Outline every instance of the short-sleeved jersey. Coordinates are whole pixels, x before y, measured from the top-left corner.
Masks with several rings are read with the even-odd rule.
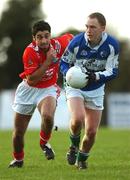
[[[55,57],[51,64],[46,71],[42,78],[34,87],[41,88],[45,88],[55,84],[57,81],[58,76],[59,62],[60,58],[69,42],[73,37],[70,33],[63,35],[57,38],[51,39],[50,47],[51,45],[54,49],[56,53],[56,59]],[[26,79],[26,75],[27,76],[31,74],[37,70],[47,59],[46,60],[46,56],[40,48],[36,45],[35,41],[34,41],[28,45],[25,50],[23,54],[23,60],[24,68],[24,72],[23,72],[19,75],[22,79]]]

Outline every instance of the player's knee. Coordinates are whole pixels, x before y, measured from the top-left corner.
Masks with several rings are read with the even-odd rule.
[[[54,117],[53,114],[49,113],[44,113],[46,112],[42,113],[41,114],[42,119],[52,121]]]
[[[54,118],[51,114],[43,114],[42,118],[45,120],[43,121],[52,122]]]

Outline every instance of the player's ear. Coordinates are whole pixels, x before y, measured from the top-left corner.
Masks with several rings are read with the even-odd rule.
[[[35,40],[35,36],[32,35],[32,38],[35,42],[36,38]]]
[[[102,31],[105,31],[105,26],[102,26]]]

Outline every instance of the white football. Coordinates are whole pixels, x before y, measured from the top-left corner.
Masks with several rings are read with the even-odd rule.
[[[87,76],[89,75],[86,75],[86,74],[82,72],[81,68],[78,66],[74,66],[72,67],[67,71],[66,76],[66,81],[68,85],[74,88],[75,88],[79,89],[84,87],[86,86],[88,81]]]

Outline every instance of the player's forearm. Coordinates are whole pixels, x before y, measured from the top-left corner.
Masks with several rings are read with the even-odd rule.
[[[99,73],[99,77],[100,81],[105,83],[106,82],[111,80],[112,79],[113,79],[118,76],[118,70],[119,72],[118,67],[119,63],[118,58],[118,54],[114,56],[110,56],[107,61],[106,68],[105,69],[107,70],[100,72],[96,72]]]
[[[103,72],[99,72],[99,78],[100,76],[99,80],[100,82],[104,82],[104,83],[113,79],[117,77],[118,75],[118,68],[114,68],[108,71],[109,70],[107,70]]]
[[[45,73],[48,68],[49,64],[45,62],[42,66],[39,67],[41,68],[39,68],[32,74],[27,77],[27,81],[30,86],[33,86],[37,84],[42,78],[45,74]]]
[[[69,64],[61,60],[60,67],[60,71],[63,75],[64,76],[65,76],[67,71],[68,71],[69,68]]]

